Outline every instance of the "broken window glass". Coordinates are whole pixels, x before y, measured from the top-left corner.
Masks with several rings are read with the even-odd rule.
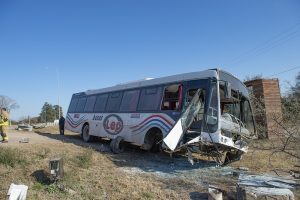
[[[178,84],[172,84],[174,85],[170,85],[166,87],[165,87],[163,99],[161,109],[164,110],[180,110],[181,106],[182,96],[182,85]]]

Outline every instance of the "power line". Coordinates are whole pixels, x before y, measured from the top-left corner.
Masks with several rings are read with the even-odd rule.
[[[284,71],[282,71],[278,73],[268,76],[267,77],[271,78],[271,77],[279,75],[287,72],[292,71],[296,69],[300,68],[300,66],[296,66],[298,67],[291,68]]]
[[[284,43],[285,42],[293,38],[298,36],[300,22],[296,23],[296,24],[282,32],[281,32],[274,37],[273,37],[260,45],[257,46],[241,54],[230,62],[232,62],[232,64],[236,64],[246,59],[250,56],[254,56],[258,55]]]

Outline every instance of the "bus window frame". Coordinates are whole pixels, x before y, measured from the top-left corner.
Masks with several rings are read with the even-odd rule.
[[[141,89],[137,88],[137,89],[128,90],[124,90],[123,93],[123,94],[120,105],[119,112],[122,113],[132,113],[137,112],[137,108],[140,100],[141,93]],[[131,110],[127,108],[126,110],[122,110],[121,107],[122,109],[122,104],[124,100],[125,96],[126,93],[129,92],[134,92],[132,91],[138,92],[137,98],[138,98],[136,103],[135,105],[135,109],[133,110]]]
[[[97,95],[89,95],[88,97],[87,95],[87,100],[85,106],[83,114],[84,113],[94,113],[94,109],[96,104],[97,99]],[[90,111],[86,111],[86,108],[88,101],[89,98],[93,98],[91,97],[95,97],[95,100],[93,105],[92,106],[92,110]]]
[[[164,85],[163,88],[161,97],[160,110],[161,111],[163,112],[174,111],[172,112],[177,111],[182,111],[183,105],[182,107],[183,100],[184,94],[183,96],[184,90],[183,91],[184,87],[184,82],[175,82],[177,83],[172,83]],[[178,108],[174,109],[165,109],[163,108],[163,104],[165,101],[165,91],[167,87],[171,86],[174,85],[178,85]]]
[[[139,100],[137,106],[137,108],[135,112],[143,113],[147,113],[154,112],[156,113],[160,111],[159,107],[160,107],[162,99],[162,96],[163,92],[162,94],[163,88],[165,86],[161,85],[154,85],[150,87],[142,87],[138,89],[140,89]],[[145,110],[144,107],[142,110],[140,106],[140,102],[141,100],[143,95],[145,96],[146,95],[152,95],[154,94],[159,95],[159,100],[157,105],[155,106],[158,106],[154,109]],[[152,88],[156,88],[156,92],[154,93],[147,93],[148,88],[149,89],[154,89]],[[145,89],[145,94],[143,94],[143,89],[144,91]],[[159,90],[160,87],[160,92]]]
[[[79,100],[79,97],[75,96],[76,97],[72,97],[70,104],[69,103],[68,113],[75,113],[76,108]],[[71,104],[74,99],[74,101],[77,100],[76,104],[73,109],[73,110],[70,111],[71,105]]]
[[[118,113],[120,112],[120,108],[123,97],[123,95],[125,91],[126,90],[121,90],[123,91],[116,91],[108,93],[109,94],[108,98],[106,102],[105,111],[105,113]],[[114,98],[118,98],[120,99],[118,103],[118,108],[115,110],[108,110],[109,101],[112,97],[112,99]],[[113,97],[114,93],[115,94],[117,93],[119,94],[118,97]]]
[[[78,101],[76,106],[75,113],[84,113],[84,109],[87,101],[87,96],[82,96],[78,98]],[[79,103],[81,99],[85,99],[84,105],[81,112],[80,110],[79,112],[78,107]]]
[[[106,106],[108,101],[109,95],[109,93],[99,93],[101,94],[96,94],[96,101],[94,106],[93,113],[105,113],[106,111]],[[106,95],[108,96],[106,97],[103,110],[99,110],[101,111],[97,110],[96,112],[95,108],[96,110],[96,104],[99,96],[103,96]]]

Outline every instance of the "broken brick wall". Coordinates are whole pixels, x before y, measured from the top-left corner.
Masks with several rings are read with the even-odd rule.
[[[261,116],[256,116],[255,121],[256,119],[256,123],[264,127],[265,127],[266,133],[266,137],[268,138],[272,138],[276,137],[276,135],[281,133],[279,125],[276,121],[281,121],[282,119],[281,97],[280,92],[279,83],[278,79],[256,79],[258,80],[253,80],[245,82],[245,84],[252,92],[256,99],[261,99],[263,104],[264,110],[264,114]]]

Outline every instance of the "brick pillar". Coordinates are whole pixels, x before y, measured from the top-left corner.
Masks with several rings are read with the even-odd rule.
[[[282,120],[281,98],[280,93],[279,83],[278,79],[256,79],[258,80],[254,80],[245,82],[245,84],[250,90],[251,91],[252,89],[253,94],[257,99],[261,98],[264,106],[265,110],[264,114],[261,116],[256,116],[256,123],[265,127],[266,133],[266,137],[269,138],[274,138],[276,134],[280,134],[282,132],[275,120],[279,120],[278,121]]]

